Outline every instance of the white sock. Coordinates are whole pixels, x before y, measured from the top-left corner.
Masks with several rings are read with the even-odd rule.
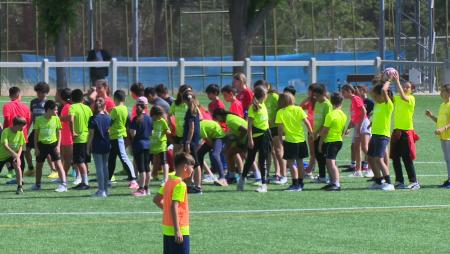
[[[89,184],[88,176],[86,175],[82,175],[81,178],[82,178],[82,182],[87,185]]]

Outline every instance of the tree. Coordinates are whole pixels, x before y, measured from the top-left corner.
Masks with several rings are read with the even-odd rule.
[[[65,42],[67,29],[74,27],[77,17],[77,9],[81,1],[77,0],[35,0],[38,10],[38,17],[41,28],[46,34],[48,39],[52,41],[54,45],[56,62],[64,61],[66,56],[66,47]],[[57,68],[57,89],[67,87],[65,68]]]
[[[233,60],[238,61],[244,60],[245,58],[249,56],[249,49],[252,41],[268,16],[278,3],[283,0],[229,0],[229,17],[233,48]],[[235,67],[233,72],[242,72],[242,67]]]

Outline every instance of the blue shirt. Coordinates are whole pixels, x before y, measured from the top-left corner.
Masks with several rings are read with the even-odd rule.
[[[146,114],[144,114],[142,119],[141,121],[137,121],[138,116],[134,118],[131,123],[130,128],[136,131],[135,135],[132,142],[132,147],[134,151],[150,150],[150,138],[152,131],[152,121],[151,117]]]
[[[190,109],[189,108],[186,112],[184,125],[183,128],[183,143],[186,143],[189,130],[189,127],[192,122],[194,123],[194,130],[192,139],[190,144],[195,146],[199,144],[200,136],[200,122],[199,113],[198,113],[194,115],[192,114]]]
[[[104,154],[109,153],[111,147],[109,138],[109,134],[108,130],[109,130],[111,123],[111,119],[109,115],[103,114],[98,114],[91,117],[89,121],[88,128],[90,129],[94,129],[94,137],[92,143],[92,147],[91,152],[98,154]]]

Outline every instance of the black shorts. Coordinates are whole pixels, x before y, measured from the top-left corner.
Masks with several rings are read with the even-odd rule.
[[[38,144],[39,151],[39,155],[37,156],[36,157],[36,162],[41,163],[45,162],[46,158],[50,155],[52,161],[56,161],[60,160],[60,154],[56,152],[57,144],[57,142],[56,142],[49,144],[44,144],[40,142]]]
[[[30,149],[34,149],[35,148],[34,145],[34,136],[35,130],[33,129],[29,135],[28,138],[28,144],[27,142],[26,146],[30,151]]]
[[[151,156],[148,149],[144,150],[137,151],[133,150],[133,156],[137,169],[139,173],[145,172],[149,172],[150,170],[150,165],[149,167],[150,162],[150,158]]]
[[[284,153],[283,155],[283,159],[288,160],[292,160],[303,159],[307,157],[308,157],[308,147],[306,142],[296,143],[292,143],[284,141],[283,144]]]
[[[87,143],[74,143],[73,146],[73,163],[77,164],[88,163],[90,162],[90,157],[87,153]]]
[[[372,157],[376,157],[383,158],[385,155],[386,149],[388,145],[390,140],[389,137],[384,136],[380,135],[372,135],[372,136],[369,142],[368,155]]]
[[[150,157],[149,157],[152,162],[153,160],[153,158],[157,156],[159,156],[161,166],[162,165],[163,165],[167,163],[167,151],[165,152],[163,152],[155,154],[149,154]]]
[[[13,162],[13,157],[9,157],[9,158],[3,161],[0,161],[0,173],[5,165],[6,165],[8,170],[12,170],[14,169],[13,164],[14,160]]]
[[[179,145],[183,144],[182,143],[183,137],[173,136],[173,143]]]
[[[342,141],[335,141],[337,142],[324,143],[323,147],[322,148],[324,154],[326,158],[327,159],[331,160],[335,160],[339,151],[341,150],[342,146]]]
[[[274,137],[278,136],[278,127],[272,127],[271,129],[270,127],[271,136]]]

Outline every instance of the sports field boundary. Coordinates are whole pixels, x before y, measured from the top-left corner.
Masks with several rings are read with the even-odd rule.
[[[298,208],[276,209],[267,209],[245,210],[215,210],[193,211],[189,212],[192,214],[197,214],[201,215],[208,214],[253,214],[276,213],[283,213],[296,212],[300,213],[305,212],[322,212],[345,211],[360,211],[383,210],[392,210],[415,209],[450,209],[450,204],[443,205],[423,205],[401,206],[374,206],[352,207],[343,207],[321,208]],[[1,212],[0,217],[9,216],[70,216],[115,215],[160,215],[163,213],[159,211],[121,211],[113,212],[98,212],[24,212]]]

